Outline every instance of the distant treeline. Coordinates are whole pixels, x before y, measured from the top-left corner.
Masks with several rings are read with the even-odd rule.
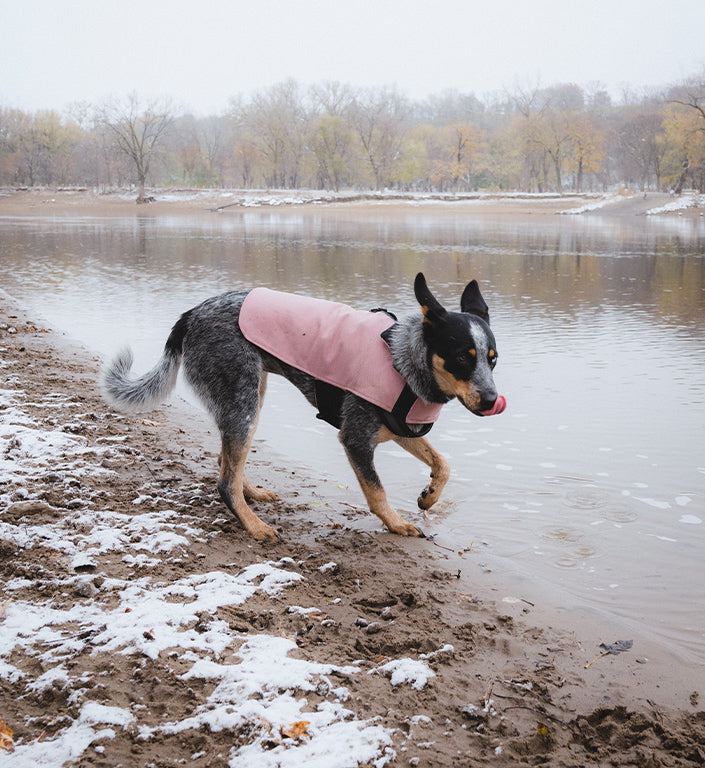
[[[572,84],[517,89],[482,100],[472,94],[445,92],[414,102],[393,88],[363,89],[337,83],[324,83],[304,89],[293,79],[246,97],[233,98],[223,113],[200,118],[177,109],[169,100],[144,102],[134,93],[122,101],[75,105],[64,114],[49,109],[30,112],[0,107],[0,186],[75,185],[103,188],[136,184],[143,192],[145,184],[238,188],[392,189],[447,192],[510,190],[532,192],[601,191],[621,185],[643,189],[705,189],[705,72],[657,92],[624,95],[618,104],[599,86],[585,88]]]

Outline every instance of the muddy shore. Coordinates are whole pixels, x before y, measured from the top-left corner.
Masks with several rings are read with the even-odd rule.
[[[254,543],[226,512],[215,490],[217,440],[204,415],[168,405],[145,416],[116,415],[101,398],[97,385],[100,361],[0,292],[0,746],[0,765],[245,765],[355,765],[444,766],[542,764],[554,766],[603,765],[692,766],[705,764],[702,669],[692,668],[642,638],[625,635],[605,622],[556,613],[539,587],[516,592],[488,562],[481,548],[451,553],[429,540],[402,539],[384,532],[359,502],[309,475],[275,464],[265,444],[254,445],[251,479],[276,491],[282,501],[257,506],[258,513],[281,534],[277,545]],[[42,205],[40,213],[7,213],[4,199],[0,215],[87,215],[84,203],[61,214]],[[275,672],[267,679],[247,653],[257,648]],[[633,640],[630,648],[609,654],[599,644]],[[180,205],[181,214],[205,210],[201,199]],[[540,203],[548,216],[568,206],[556,200]],[[297,675],[288,668],[295,660],[310,665]],[[269,656],[276,643],[282,644],[281,656]],[[255,683],[243,689],[246,672]]]

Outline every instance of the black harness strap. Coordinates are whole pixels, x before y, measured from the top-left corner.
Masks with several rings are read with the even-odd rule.
[[[412,390],[410,386],[406,383],[393,408],[391,413],[384,410],[378,407],[378,411],[385,426],[398,436],[403,437],[420,437],[426,435],[431,429],[434,423],[418,424],[408,424],[406,419],[417,398],[416,394]]]
[[[315,380],[314,384],[316,403],[318,410],[317,418],[327,422],[337,429],[340,429],[342,421],[341,415],[343,398],[345,394],[344,390],[326,382],[319,380]]]

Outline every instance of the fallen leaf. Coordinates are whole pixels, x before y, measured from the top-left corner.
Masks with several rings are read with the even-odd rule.
[[[280,729],[280,733],[283,737],[287,737],[296,740],[309,736],[307,729],[307,726],[311,723],[308,721],[298,721],[286,728],[282,726]]]
[[[615,655],[631,649],[633,645],[633,640],[618,640],[611,644],[601,643],[599,647],[608,653]]]
[[[12,730],[5,724],[4,720],[0,719],[0,749],[8,751],[14,751],[14,744],[12,736]]]
[[[599,647],[603,649],[604,652],[590,662],[584,665],[585,670],[593,664],[600,659],[610,655],[616,655],[622,652],[630,650],[633,644],[633,640],[621,641],[618,640],[611,644],[601,643]]]

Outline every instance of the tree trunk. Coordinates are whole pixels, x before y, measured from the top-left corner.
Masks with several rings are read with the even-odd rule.
[[[577,189],[576,190],[579,194],[582,190],[583,172],[583,162],[581,157],[578,163],[577,175],[576,184]]]
[[[136,203],[140,204],[148,202],[145,192],[146,183],[145,182],[145,177],[143,173],[140,173],[138,177],[138,195]]]

